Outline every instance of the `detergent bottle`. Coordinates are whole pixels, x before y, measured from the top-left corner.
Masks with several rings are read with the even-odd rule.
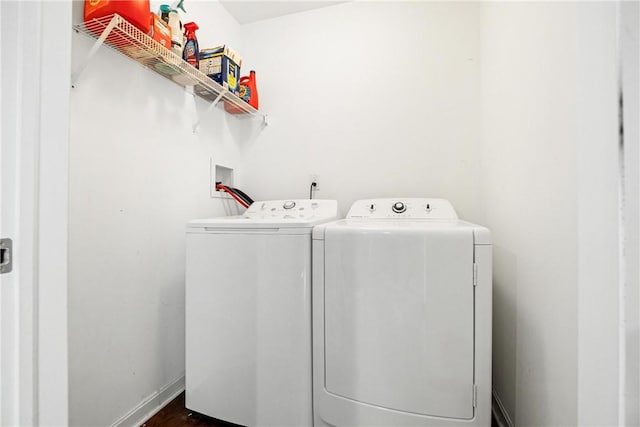
[[[200,27],[194,22],[191,22],[184,24],[186,41],[183,53],[183,59],[195,68],[199,68],[199,50],[198,43],[195,32]]]
[[[249,76],[245,76],[241,77],[240,82],[240,97],[250,105],[256,109],[258,109],[259,104],[258,99],[258,93],[256,83],[256,74],[254,70],[251,70]]]
[[[129,22],[146,34],[149,32],[150,25],[150,0],[84,0],[84,22],[88,23],[94,19],[105,17],[117,13]]]
[[[251,69],[250,75],[241,77],[239,83],[239,90],[238,97],[253,107],[257,110],[259,105],[258,100],[258,93],[256,84],[255,71]],[[241,114],[247,112],[229,102],[225,102],[225,110],[230,113],[235,114]]]

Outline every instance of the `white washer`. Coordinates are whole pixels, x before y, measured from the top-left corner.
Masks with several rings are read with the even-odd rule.
[[[314,225],[335,219],[337,215],[337,202],[329,200],[282,200],[253,203],[243,215],[190,221],[187,226],[186,249],[186,405],[189,409],[206,415],[246,426],[311,426],[313,422],[312,408],[311,329],[311,232]]]
[[[398,199],[361,200],[354,203],[346,219],[317,226],[313,233],[313,267],[314,417],[316,426],[490,426],[491,391],[492,251],[489,229],[459,220],[451,204],[443,199]]]

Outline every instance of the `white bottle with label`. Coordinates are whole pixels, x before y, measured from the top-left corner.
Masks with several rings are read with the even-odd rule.
[[[178,12],[172,8],[168,15],[169,18],[168,25],[171,29],[171,50],[178,56],[182,57],[183,47],[183,37],[182,26]]]

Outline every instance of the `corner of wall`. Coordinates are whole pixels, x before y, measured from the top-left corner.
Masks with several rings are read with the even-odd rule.
[[[182,376],[153,393],[142,401],[110,426],[111,427],[136,427],[141,425],[174,399],[185,390],[185,375]]]

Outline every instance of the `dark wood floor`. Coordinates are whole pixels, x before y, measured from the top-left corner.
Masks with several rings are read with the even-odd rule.
[[[185,393],[183,392],[147,421],[142,424],[142,427],[233,427],[240,427],[235,424],[230,423],[205,416],[191,411],[185,408]]]
[[[241,427],[241,426],[212,418],[192,412],[185,408],[185,393],[183,392],[167,405],[163,408],[155,415],[140,426],[143,427],[235,427]],[[492,416],[491,427],[499,427],[496,421]]]

